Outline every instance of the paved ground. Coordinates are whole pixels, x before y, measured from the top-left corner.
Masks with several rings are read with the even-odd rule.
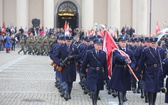
[[[53,69],[50,65],[51,60],[46,56],[27,55],[23,55],[22,52],[19,56],[17,53],[18,49],[17,47],[16,51],[12,51],[8,54],[4,51],[0,51],[0,105],[92,105],[91,102],[90,98],[86,95],[84,95],[78,83],[79,79],[77,77],[77,81],[74,84],[74,86],[72,92],[72,99],[68,101],[66,101],[59,96],[59,91],[55,88],[54,83],[54,73]],[[101,101],[98,101],[98,105],[116,105],[119,103],[118,102],[117,98],[114,98],[110,95],[108,95],[106,90],[105,90],[100,93]],[[140,98],[140,94],[133,94],[132,92],[128,92],[127,96],[128,100],[128,101],[123,104],[128,105],[149,105],[144,102],[144,101],[145,100]],[[164,94],[160,93],[159,93],[157,97],[157,104],[155,105],[167,105],[165,104],[164,103]]]

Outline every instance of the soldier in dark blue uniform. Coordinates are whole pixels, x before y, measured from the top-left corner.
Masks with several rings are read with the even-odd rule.
[[[56,68],[56,62],[55,57],[57,53],[59,46],[64,43],[65,38],[63,38],[65,37],[61,35],[59,36],[58,36],[56,41],[52,44],[50,48],[51,48],[50,51],[49,56],[50,54],[50,57],[53,61],[54,65],[53,63],[55,74],[56,72],[55,80],[56,78],[55,86],[59,88],[61,84],[61,77],[60,73]]]
[[[97,99],[99,92],[99,91],[104,89],[104,79],[108,79],[107,69],[106,54],[105,52],[101,50],[102,48],[102,40],[100,39],[95,39],[94,42],[94,48],[90,50],[88,50],[84,59],[82,67],[82,73],[85,74],[87,72],[86,83],[87,87],[91,92],[93,105],[97,105]],[[86,72],[86,68],[88,68],[88,72],[87,70]],[[89,64],[89,68],[88,66]]]
[[[118,40],[119,41],[118,45],[119,43],[119,49],[124,51],[129,56],[131,60],[131,62],[129,62],[127,58],[123,55],[120,54],[119,50],[114,50],[113,53],[113,58],[112,62],[113,64],[112,75],[110,83],[110,87],[113,89],[118,91],[118,95],[119,105],[123,105],[123,102],[127,100],[125,96],[126,96],[126,91],[131,90],[131,76],[129,70],[127,66],[127,64],[130,64],[132,69],[136,68],[135,67],[136,60],[135,62],[135,60],[133,51],[131,50],[127,47],[126,46],[126,37],[121,36]]]
[[[71,92],[73,85],[73,83],[76,79],[76,62],[79,58],[80,59],[79,53],[78,49],[73,46],[72,45],[72,39],[74,38],[67,36],[66,35],[66,39],[65,44],[62,44],[59,48],[57,52],[55,57],[56,63],[61,69],[60,68],[61,76],[61,81],[66,84],[66,88],[64,92],[64,99],[66,100],[71,99]]]
[[[138,78],[139,80],[140,78],[140,76],[141,72],[142,71],[138,70],[138,63],[141,56],[141,54],[143,47],[141,46],[141,42],[140,38],[136,38],[134,39],[135,41],[135,45],[133,46],[133,50],[136,61],[136,65],[134,71],[136,75]],[[133,84],[133,92],[135,93],[137,93],[135,92],[140,93],[140,85],[138,81],[138,88],[136,85],[136,81],[133,77],[132,86]]]
[[[146,92],[148,92],[149,105],[155,105],[156,98],[157,94],[157,92],[159,92],[161,87],[163,87],[163,70],[161,68],[161,64],[160,60],[162,61],[165,57],[165,53],[163,49],[160,47],[158,47],[157,42],[157,38],[151,38],[150,40],[151,42],[150,47],[146,47],[142,52],[141,57],[139,62],[139,66],[138,66],[140,70],[144,70],[144,88]]]
[[[164,73],[164,77],[166,77],[168,74],[168,58],[165,58],[162,63],[163,67],[162,65]],[[168,92],[166,92],[165,97],[165,103],[168,103]],[[168,90],[168,78],[166,78],[166,87]],[[164,90],[164,92],[165,92],[165,91]]]

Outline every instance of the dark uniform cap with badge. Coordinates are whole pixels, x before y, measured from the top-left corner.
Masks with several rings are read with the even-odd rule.
[[[84,39],[86,42],[90,42],[90,38],[88,37],[84,37]]]
[[[134,41],[136,42],[140,42],[140,38],[135,38]]]
[[[145,41],[148,42],[150,42],[150,38],[149,37],[145,37]]]
[[[90,41],[94,41],[95,40],[95,36],[91,36],[89,37]]]
[[[103,42],[104,41],[100,38],[97,38],[94,40],[94,44],[102,44]]]
[[[145,42],[144,38],[142,38],[144,37],[140,38],[140,40],[143,44]]]
[[[117,40],[120,41],[126,41],[128,38],[126,36],[122,36]]]
[[[65,36],[64,35],[60,35],[56,38],[59,40],[65,40]]]
[[[71,41],[73,38],[74,37],[68,36],[65,37],[67,41]]]
[[[150,38],[150,42],[154,43],[157,42],[158,38]]]

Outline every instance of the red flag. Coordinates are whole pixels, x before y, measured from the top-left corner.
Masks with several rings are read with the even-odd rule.
[[[160,28],[158,22],[156,24],[156,30],[155,34],[157,34],[160,30]]]
[[[111,76],[112,65],[112,61],[113,55],[112,56],[113,52],[112,54],[113,50],[118,50],[120,54],[124,56],[128,59],[129,63],[131,63],[131,60],[128,54],[127,54],[123,51],[118,49],[118,47],[113,39],[108,33],[106,30],[104,33],[105,37],[104,35],[103,46],[103,51],[105,51],[107,55],[106,54],[107,58],[107,62],[108,70],[108,75]]]
[[[111,76],[112,64],[112,50],[117,49],[118,48],[116,44],[112,38],[112,36],[111,38],[106,30],[104,32],[103,48],[103,51],[105,51],[107,55],[106,54],[107,58],[107,62],[108,70],[108,75]]]
[[[2,28],[6,29],[5,28],[5,22],[2,23]]]
[[[64,28],[65,31],[67,28],[67,21],[65,21]]]
[[[130,59],[128,54],[127,54],[123,51],[118,49],[118,47],[112,38],[113,37],[110,37],[106,30],[104,32],[105,36],[103,42],[103,50],[106,52],[107,56],[106,54],[107,58],[107,62],[108,70],[108,75],[111,76],[112,72],[111,73],[112,67],[112,58],[113,56],[112,53],[113,55],[112,51],[114,50],[118,50],[120,54],[124,56],[128,59],[129,63],[131,63],[131,59]],[[137,81],[139,81],[132,69],[128,64],[127,65],[129,69],[129,70]]]

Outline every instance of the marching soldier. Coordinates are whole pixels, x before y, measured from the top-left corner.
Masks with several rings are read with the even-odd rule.
[[[78,49],[73,46],[72,45],[72,39],[74,38],[67,36],[66,39],[65,44],[62,44],[58,49],[57,53],[55,55],[55,59],[56,63],[59,67],[61,69],[57,69],[61,72],[61,81],[66,84],[66,88],[64,92],[64,99],[66,100],[71,99],[71,92],[73,85],[73,83],[76,79],[76,60],[78,60],[80,58]]]
[[[162,63],[162,64],[164,75],[165,78],[168,74],[168,58],[165,58]],[[165,103],[168,103],[168,92],[164,90],[161,91],[166,93],[165,96]],[[166,78],[166,89],[168,89],[168,78]]]
[[[34,41],[33,36],[31,36],[27,39],[27,43],[28,49],[26,52],[27,53],[28,52],[28,54],[34,54],[33,49]]]
[[[42,37],[41,37],[37,39],[36,43],[36,47],[37,51],[36,54],[38,55],[42,54]]]
[[[142,52],[141,57],[140,59],[138,68],[141,70],[144,70],[143,74],[144,76],[144,88],[147,93],[148,91],[148,95],[149,105],[155,105],[155,104],[157,93],[158,92],[160,91],[161,87],[163,87],[163,70],[161,68],[161,61],[165,58],[165,54],[164,50],[160,47],[158,47],[157,42],[157,38],[151,38],[150,41],[151,42],[150,47],[146,47]]]
[[[106,54],[105,52],[101,50],[102,46],[102,40],[100,39],[95,39],[94,42],[94,48],[90,50],[88,50],[83,61],[82,70],[83,77],[84,76],[85,76],[86,72],[87,73],[87,77],[85,77],[82,78],[86,78],[86,83],[87,87],[91,93],[92,97],[92,101],[93,105],[97,105],[97,98],[99,94],[99,91],[104,89],[104,79],[108,79],[107,69]],[[86,71],[86,68],[88,68],[88,71]],[[89,68],[88,66],[89,64]]]
[[[134,39],[135,41],[135,46],[133,48],[134,55],[136,60],[136,66],[134,71],[136,75],[138,78],[139,79],[140,79],[140,75],[141,73],[139,69],[138,71],[138,63],[141,56],[141,54],[143,47],[141,46],[141,42],[140,38],[136,38]],[[136,81],[133,77],[132,83],[133,87],[133,93],[137,93],[135,92],[140,93],[140,85],[138,81],[138,87],[136,87]]]
[[[110,87],[113,89],[118,91],[118,95],[119,105],[123,105],[124,102],[127,101],[126,96],[126,91],[131,90],[131,78],[130,74],[129,69],[127,66],[127,64],[130,64],[132,69],[136,68],[135,67],[136,60],[135,62],[135,60],[133,51],[131,50],[127,47],[126,46],[126,42],[127,38],[123,36],[121,36],[118,40],[119,48],[120,50],[114,50],[113,53],[113,61],[112,59],[113,64],[113,68],[112,75],[110,83]],[[130,62],[126,57],[126,56],[121,54],[120,51],[121,50],[126,53],[127,55],[130,59]]]
[[[24,37],[22,37],[20,41],[21,49],[21,51],[20,49],[18,53],[19,55],[22,50],[25,56],[25,53],[26,55],[25,48],[26,42]]]
[[[48,37],[45,37],[42,42],[43,50],[43,54],[46,53],[44,54],[48,55],[49,49],[49,42]]]

